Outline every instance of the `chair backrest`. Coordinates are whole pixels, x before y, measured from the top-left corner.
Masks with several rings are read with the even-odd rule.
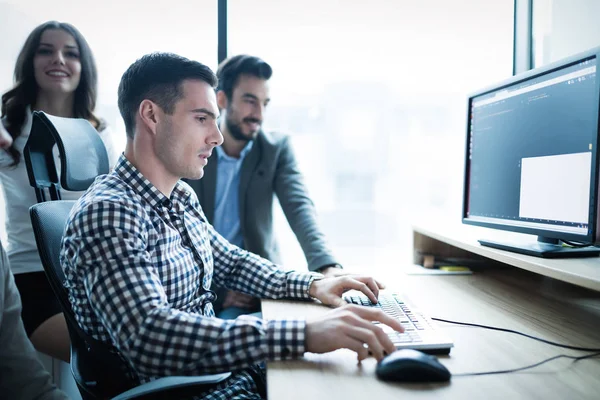
[[[103,398],[115,395],[136,385],[124,361],[106,344],[96,340],[81,329],[78,324],[65,287],[65,277],[59,258],[62,238],[70,212],[75,202],[60,200],[60,188],[77,191],[84,190],[93,182],[97,175],[108,172],[108,158],[103,142],[90,123],[84,120],[62,118],[49,116],[41,112],[34,112],[32,130],[24,151],[24,156],[31,185],[35,188],[39,203],[29,208],[35,237],[42,264],[51,286],[59,301],[66,320],[71,342],[71,369],[77,384],[84,398]],[[59,186],[53,147],[57,146],[61,164],[60,184]],[[46,202],[44,190],[48,190],[52,201]]]
[[[80,119],[51,116],[40,111],[34,111],[31,132],[23,153],[31,186],[35,188],[39,203],[46,200],[43,190],[47,189],[50,193],[51,200],[60,199],[60,188],[71,191],[82,191],[87,189],[98,175],[105,174],[109,171],[108,155],[103,142],[98,133],[88,121]],[[53,152],[56,145],[60,159],[60,185],[58,171]]]
[[[135,386],[137,382],[131,380],[126,372],[127,368],[123,361],[110,347],[86,334],[79,326],[69,300],[68,292],[64,285],[65,277],[59,258],[61,242],[68,217],[75,201],[60,200],[40,203],[30,207],[30,214],[35,237],[38,249],[46,275],[55,294],[59,301],[66,320],[71,342],[71,367],[73,375],[80,390],[88,398],[101,398],[114,395]]]
[[[38,203],[30,208],[30,215],[38,248],[47,276],[52,287],[61,304],[61,308],[68,310],[65,314],[67,319],[73,316],[67,292],[64,286],[65,276],[59,261],[59,257],[62,238],[68,217],[75,201],[56,201],[50,202]]]

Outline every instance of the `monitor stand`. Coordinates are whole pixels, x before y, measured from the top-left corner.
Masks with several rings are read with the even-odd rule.
[[[600,247],[588,246],[590,247],[579,247],[563,246],[560,240],[538,236],[538,242],[520,243],[500,242],[489,240],[477,240],[481,245],[514,252],[538,257],[549,258],[564,258],[587,257],[593,257],[600,256]]]

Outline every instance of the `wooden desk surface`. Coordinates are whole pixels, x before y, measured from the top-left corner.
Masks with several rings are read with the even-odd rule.
[[[389,276],[385,281],[390,289],[402,290],[420,308],[432,317],[484,324],[514,329],[550,340],[577,346],[600,348],[600,293],[514,268],[496,268],[465,276],[409,276],[402,274],[399,267],[392,275],[387,267],[387,274],[372,272],[375,276]],[[358,365],[354,354],[348,350],[339,350],[332,353],[320,355],[307,353],[302,361],[268,362],[268,392],[270,400],[289,399],[362,399],[396,399],[408,396],[412,398],[495,399],[600,399],[600,358],[583,360],[573,364],[571,360],[559,359],[531,370],[510,374],[470,377],[453,377],[448,384],[394,384],[381,382],[375,378],[375,360],[369,359]],[[439,323],[456,343],[449,356],[439,357],[452,373],[476,372],[522,367],[559,354],[582,355],[586,353],[562,349],[512,334]],[[275,301],[263,301],[263,313],[266,318],[305,316],[309,318],[328,311],[325,307],[310,304]]]

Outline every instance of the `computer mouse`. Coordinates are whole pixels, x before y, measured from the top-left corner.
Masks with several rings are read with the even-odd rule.
[[[383,358],[377,365],[376,370],[376,374],[378,378],[385,381],[400,382],[445,382],[450,380],[451,375],[448,369],[434,356],[426,354],[420,351],[408,349],[402,349],[394,352]]]

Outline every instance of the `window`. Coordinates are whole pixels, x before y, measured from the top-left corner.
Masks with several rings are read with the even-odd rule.
[[[259,56],[271,64],[274,70],[271,86],[272,103],[265,119],[265,128],[292,134],[293,145],[311,195],[316,204],[321,224],[335,252],[345,265],[385,264],[397,258],[398,250],[410,250],[410,219],[437,210],[458,220],[460,216],[466,109],[466,93],[510,76],[512,72],[513,20],[514,2],[510,0],[483,2],[476,0],[444,1],[374,0],[367,2],[308,0],[298,2],[229,0],[229,55],[244,53]],[[276,221],[285,266],[301,267],[306,265],[303,255],[282,214],[277,212]]]
[[[532,23],[533,67],[538,67],[578,53],[600,45],[600,25],[596,19],[600,12],[600,2],[593,0],[533,0],[533,6]]]

